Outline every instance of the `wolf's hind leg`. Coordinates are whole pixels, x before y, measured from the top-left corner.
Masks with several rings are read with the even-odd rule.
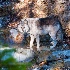
[[[50,46],[50,49],[54,48],[56,46],[57,42],[58,41],[54,40],[51,42],[53,46]]]
[[[56,35],[58,41],[63,41],[63,31],[60,29],[59,29]]]
[[[56,45],[57,44],[56,33],[51,32],[49,35],[51,36],[52,40],[51,44],[52,42],[52,46],[50,46],[50,49],[54,48]]]

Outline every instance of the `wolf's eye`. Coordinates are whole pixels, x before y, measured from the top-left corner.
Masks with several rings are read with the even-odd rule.
[[[25,28],[25,27],[24,26],[24,28]]]

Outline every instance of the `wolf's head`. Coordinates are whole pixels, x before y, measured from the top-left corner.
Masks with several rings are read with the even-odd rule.
[[[24,20],[21,20],[20,25],[19,23],[17,30],[18,28],[19,32],[23,33],[23,34],[28,32],[29,30],[28,21],[26,19],[22,19]]]

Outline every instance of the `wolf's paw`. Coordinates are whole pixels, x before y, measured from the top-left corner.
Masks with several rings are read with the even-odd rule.
[[[50,46],[50,50],[55,50],[54,47],[55,46]]]
[[[55,46],[50,46],[50,49],[53,49],[54,47]]]
[[[30,48],[31,51],[33,51],[33,48]]]
[[[42,49],[38,48],[37,47],[37,51],[40,51]]]

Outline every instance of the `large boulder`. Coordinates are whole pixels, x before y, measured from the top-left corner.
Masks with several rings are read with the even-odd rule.
[[[6,53],[5,54],[1,60],[4,61],[2,60],[6,60],[12,56],[14,57],[12,58],[15,58],[17,62],[28,62],[32,60],[34,56],[34,53],[29,49],[25,49],[21,48],[15,49],[16,51],[15,53],[15,51],[11,51],[13,49],[15,48],[13,48],[6,47],[4,48],[0,48],[0,53],[1,53],[5,50],[11,50],[8,52]]]
[[[15,57],[17,61],[22,62],[28,62],[32,60],[34,56],[33,54],[34,54],[30,49],[26,49],[20,48],[16,50],[18,51],[13,54],[14,59]]]

